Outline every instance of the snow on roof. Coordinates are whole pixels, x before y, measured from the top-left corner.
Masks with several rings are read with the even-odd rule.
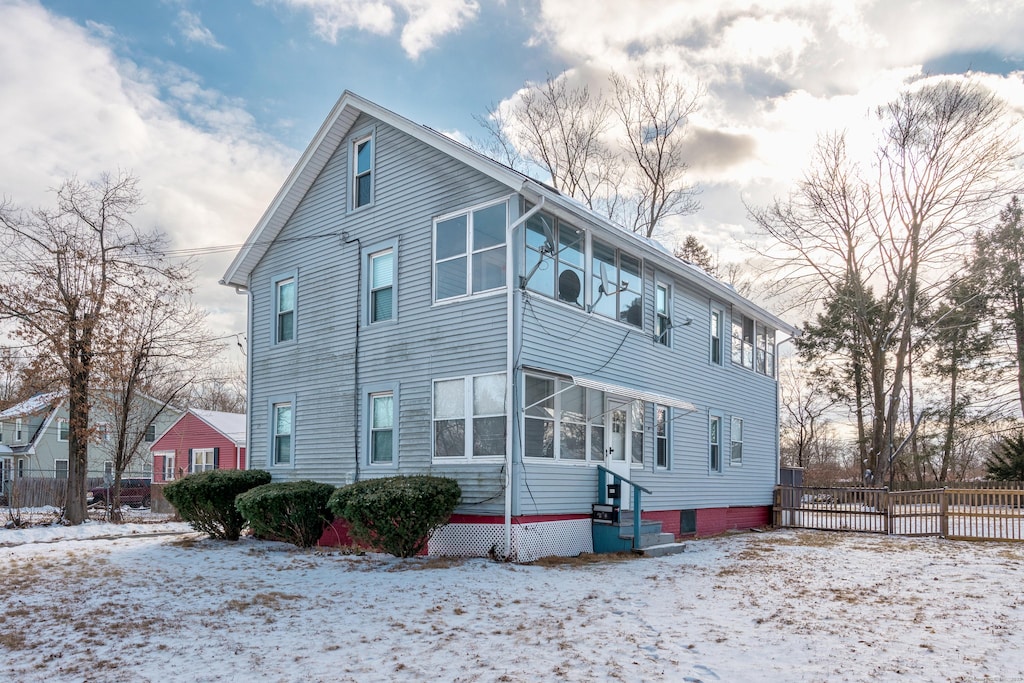
[[[58,391],[38,394],[20,403],[10,407],[0,413],[0,420],[7,420],[36,414],[50,408],[56,403],[64,398],[64,392]]]
[[[242,414],[196,409],[189,409],[192,413],[229,438],[238,445],[246,446],[246,415]]]

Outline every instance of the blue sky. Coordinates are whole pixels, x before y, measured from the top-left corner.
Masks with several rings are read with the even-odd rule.
[[[690,178],[702,188],[702,210],[669,226],[664,241],[692,232],[728,261],[743,257],[737,243],[752,236],[744,203],[761,204],[786,193],[800,175],[817,134],[835,128],[866,135],[870,112],[916,77],[973,70],[976,78],[1003,95],[1016,115],[1024,111],[1024,11],[1019,0],[930,0],[926,11],[914,0],[776,0],[758,5],[737,0],[528,0],[524,2],[467,0],[0,0],[0,150],[0,194],[22,206],[50,205],[50,189],[72,174],[93,179],[101,172],[127,168],[140,176],[146,201],[136,221],[165,229],[177,246],[210,250],[201,257],[197,296],[211,311],[211,326],[219,332],[244,331],[244,299],[216,284],[233,254],[215,247],[243,242],[343,89],[350,89],[417,122],[462,137],[483,135],[472,117],[514,97],[525,82],[555,75],[601,88],[611,69],[626,74],[640,66],[665,66],[682,81],[707,87],[701,110],[691,119]]]

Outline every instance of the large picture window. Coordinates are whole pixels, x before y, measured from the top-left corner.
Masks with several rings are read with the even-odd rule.
[[[503,288],[505,284],[507,202],[498,203],[439,219],[434,224],[434,299],[440,301]]]
[[[505,374],[501,373],[434,381],[433,393],[434,457],[438,459],[471,458],[490,458],[505,456],[507,417],[505,396],[506,388]]]

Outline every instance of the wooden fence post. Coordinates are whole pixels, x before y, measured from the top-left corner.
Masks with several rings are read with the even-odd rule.
[[[948,502],[949,496],[947,487],[943,487],[940,494],[940,534],[942,538],[947,538],[949,531],[949,518],[948,516],[949,506]]]
[[[890,521],[891,513],[891,509],[889,499],[889,491],[888,487],[884,487],[881,494],[882,506],[885,511],[885,515],[883,516],[884,534],[886,535],[890,535],[890,531],[891,525]]]

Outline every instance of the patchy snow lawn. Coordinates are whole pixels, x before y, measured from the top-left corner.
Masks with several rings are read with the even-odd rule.
[[[21,681],[713,681],[1024,681],[1023,546],[804,531],[741,534],[691,542],[684,554],[666,558],[588,558],[523,566],[479,560],[397,559],[381,555],[353,556],[330,551],[302,551],[283,544],[245,539],[236,543],[208,541],[177,523],[117,525],[90,523],[78,528],[52,527],[0,531],[3,596],[0,617],[0,680]]]

